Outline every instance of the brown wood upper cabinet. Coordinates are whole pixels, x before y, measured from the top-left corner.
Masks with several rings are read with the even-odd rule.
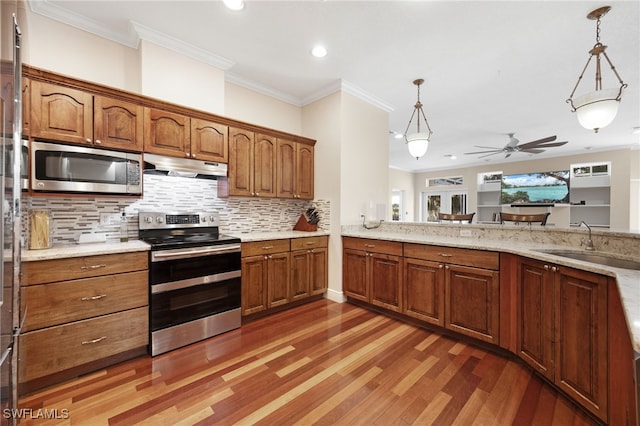
[[[35,138],[111,148],[137,152],[141,152],[143,144],[143,107],[134,103],[104,96],[96,95],[80,90],[54,84],[31,80],[30,99],[31,111],[28,132]]]
[[[184,115],[147,107],[144,111],[144,126],[145,130],[144,147],[145,152],[161,155],[227,163],[228,159],[228,126],[210,121],[189,117]]]
[[[276,163],[277,177],[277,197],[282,198],[313,199],[314,195],[314,146],[283,139],[277,139],[277,159]]]
[[[229,158],[228,185],[219,185],[219,196],[229,196],[227,195],[262,197],[275,197],[276,138],[268,135],[257,133],[243,129],[231,127],[229,131]]]
[[[607,280],[605,276],[525,258],[521,258],[519,263],[517,297],[517,354],[526,362],[594,414],[606,422],[608,410],[607,384],[608,380],[607,335]]]

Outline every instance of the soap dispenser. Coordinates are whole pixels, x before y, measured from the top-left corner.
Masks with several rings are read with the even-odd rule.
[[[124,209],[121,214],[120,223],[120,242],[127,242],[128,240],[128,231],[127,220]]]

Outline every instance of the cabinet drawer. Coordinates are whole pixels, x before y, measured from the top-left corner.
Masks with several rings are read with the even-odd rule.
[[[402,243],[398,242],[380,240],[349,237],[343,237],[343,248],[353,249],[358,250],[402,256],[403,252]]]
[[[286,252],[290,251],[290,239],[282,239],[280,240],[273,240],[250,242],[246,243],[242,243],[242,257],[270,254],[281,252]]]
[[[445,263],[476,267],[486,269],[499,270],[499,253],[480,250],[465,249],[421,244],[405,243],[404,248],[404,253],[405,257],[410,258],[435,261]]]
[[[75,321],[148,305],[148,272],[144,270],[135,272],[47,284],[27,286],[22,289],[22,312],[27,312],[23,331],[28,331]]]
[[[79,257],[38,261],[22,262],[22,269],[23,285],[30,285],[100,276],[148,269],[148,254],[146,251],[129,253]]]
[[[20,382],[25,382],[82,365],[87,363],[118,354],[125,351],[142,347],[148,344],[148,311],[147,306],[135,309],[90,319],[21,334],[19,347],[21,360],[20,367]]]
[[[291,251],[308,249],[312,248],[327,247],[328,245],[328,236],[319,236],[317,237],[311,237],[297,238],[291,239]]]

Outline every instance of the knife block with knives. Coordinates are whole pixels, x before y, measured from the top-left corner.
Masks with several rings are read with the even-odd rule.
[[[294,227],[294,230],[303,231],[317,231],[317,225],[319,221],[319,216],[317,210],[314,208],[310,208],[300,215],[300,217]]]

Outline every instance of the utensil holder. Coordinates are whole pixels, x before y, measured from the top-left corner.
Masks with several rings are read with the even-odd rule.
[[[53,225],[51,217],[51,211],[48,209],[32,209],[29,214],[30,233],[29,244],[29,249],[33,250],[38,249],[46,249],[52,247],[52,243]]]
[[[306,219],[306,217],[302,214],[301,214],[299,219],[294,227],[294,230],[311,232],[312,231],[317,231],[317,224],[309,224]]]

